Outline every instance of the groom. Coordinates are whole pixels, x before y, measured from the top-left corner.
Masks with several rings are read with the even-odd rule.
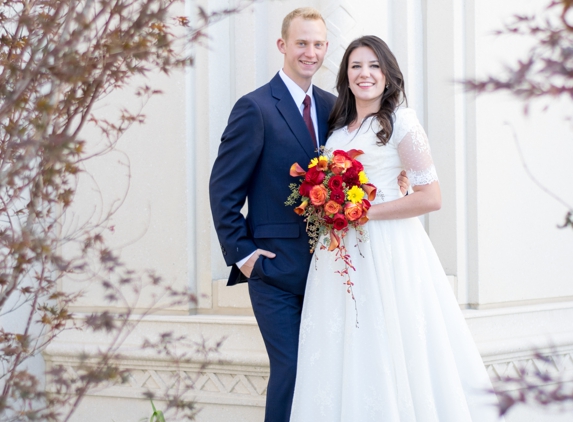
[[[214,223],[226,264],[232,266],[228,286],[247,281],[252,305],[270,359],[270,377],[268,383],[265,422],[289,422],[296,373],[299,331],[303,298],[311,258],[304,220],[283,204],[290,193],[289,184],[297,181],[288,175],[290,167],[295,161],[304,165],[317,155],[316,149],[325,143],[328,117],[335,101],[335,96],[312,85],[312,77],[322,65],[328,46],[325,22],[319,12],[312,8],[301,8],[293,11],[284,18],[281,37],[277,42],[278,49],[284,56],[284,66],[269,83],[239,99],[233,108],[223,135],[210,180],[210,200]],[[241,213],[241,209],[248,197],[248,213],[246,219]]]

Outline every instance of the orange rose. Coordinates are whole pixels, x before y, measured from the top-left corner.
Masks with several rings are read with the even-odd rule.
[[[344,173],[346,170],[352,166],[352,162],[347,156],[341,155],[334,155],[332,159],[332,163],[330,168],[333,173],[337,175]]]
[[[317,206],[323,205],[326,201],[328,194],[328,192],[326,188],[322,185],[315,185],[311,190],[309,196],[312,205]]]
[[[359,219],[362,215],[363,213],[363,209],[361,205],[362,204],[355,204],[351,202],[350,202],[345,205],[344,209],[344,213],[346,217],[349,221],[355,221]]]
[[[326,204],[324,208],[326,213],[329,214],[335,214],[339,212],[341,207],[340,206],[339,204],[332,200],[329,200]]]

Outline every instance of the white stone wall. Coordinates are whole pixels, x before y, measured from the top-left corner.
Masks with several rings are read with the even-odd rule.
[[[570,102],[554,102],[547,113],[540,112],[542,104],[534,103],[529,120],[523,117],[521,105],[501,95],[479,98],[475,109],[477,181],[478,223],[483,229],[478,231],[477,243],[479,247],[474,277],[479,281],[479,302],[484,304],[529,303],[543,303],[572,297],[573,285],[570,281],[573,263],[567,258],[573,247],[573,238],[570,231],[556,230],[555,226],[562,223],[565,208],[538,188],[526,174],[512,135],[513,127],[523,151],[525,162],[538,180],[570,203],[573,201],[573,193],[569,187],[573,176],[572,167],[564,161],[573,154],[573,146],[570,141],[571,125],[565,119]],[[515,39],[496,39],[491,36],[485,36],[475,41],[476,74],[499,70],[501,63],[521,55],[528,46],[527,42],[518,43]],[[494,6],[502,15],[511,12],[506,3],[487,1],[476,8],[476,25],[485,33],[492,30],[502,18],[492,19],[489,11]],[[518,7],[524,12],[535,11],[539,2],[527,1]],[[500,177],[508,181],[508,193],[499,183]]]
[[[386,40],[395,53],[405,75],[410,106],[416,110],[429,135],[443,193],[443,208],[425,219],[428,230],[493,380],[512,372],[519,365],[541,365],[531,358],[531,347],[553,345],[554,362],[546,369],[555,373],[573,370],[573,283],[569,282],[573,271],[573,232],[555,229],[566,209],[542,191],[527,177],[512,135],[515,131],[530,171],[543,183],[572,203],[570,126],[563,119],[570,107],[569,103],[557,104],[543,114],[535,104],[529,118],[522,116],[522,104],[502,94],[479,97],[464,92],[455,81],[496,71],[525,51],[528,43],[512,38],[496,38],[490,34],[514,13],[541,10],[544,0],[364,0],[360,2],[315,0],[309,3],[287,0],[279,2],[265,1],[211,27],[209,47],[197,50],[197,66],[187,73],[153,79],[166,93],[146,105],[147,125],[130,130],[118,146],[122,153],[114,159],[94,163],[93,171],[109,202],[124,168],[116,160],[130,160],[131,184],[127,199],[116,218],[114,243],[122,247],[122,256],[137,267],[154,268],[177,286],[189,286],[198,294],[199,303],[190,310],[183,307],[144,321],[140,332],[153,333],[172,325],[177,332],[230,337],[223,347],[227,361],[197,375],[203,382],[192,395],[205,409],[199,421],[262,421],[267,365],[263,344],[257,331],[245,286],[224,287],[227,272],[212,225],[208,201],[208,178],[231,107],[240,96],[267,82],[279,69],[283,60],[275,45],[283,16],[297,6],[314,5],[326,17],[330,47],[322,70],[316,75],[315,84],[332,91],[338,64],[346,45],[358,35],[375,34]],[[172,376],[174,370],[132,348],[126,348],[125,366],[134,370],[133,383],[90,395],[75,420],[101,420],[91,409],[104,405],[113,420],[136,421],[148,413],[148,403],[137,398],[143,386],[158,388]],[[75,361],[73,352],[95,344],[78,333],[60,338],[46,353],[47,362],[68,362],[72,369]],[[514,422],[565,420],[562,416],[518,410],[507,419]],[[82,312],[101,306],[96,291],[86,295],[75,311]],[[224,0],[202,1],[205,8],[215,11],[228,5]],[[198,372],[192,365],[180,370],[189,374]]]

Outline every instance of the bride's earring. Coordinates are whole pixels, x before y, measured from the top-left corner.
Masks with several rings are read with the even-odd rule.
[[[388,89],[390,85],[388,82],[385,86],[386,89]]]

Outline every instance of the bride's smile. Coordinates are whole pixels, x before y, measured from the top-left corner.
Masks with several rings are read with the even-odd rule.
[[[349,59],[348,77],[350,89],[354,95],[357,103],[357,108],[361,106],[365,106],[369,108],[373,108],[372,112],[377,111],[386,85],[386,78],[381,69],[378,59],[372,49],[365,47],[359,47],[352,52]]]

